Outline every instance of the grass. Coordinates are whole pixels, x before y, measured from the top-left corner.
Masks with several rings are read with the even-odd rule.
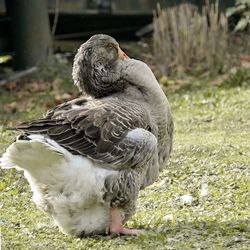
[[[15,170],[1,170],[0,183],[2,205],[1,206],[1,238],[2,249],[133,249],[249,249],[250,239],[250,148],[249,138],[250,126],[249,77],[243,77],[243,83],[235,86],[228,81],[233,81],[235,77],[231,76],[220,86],[211,85],[210,81],[196,81],[190,88],[182,88],[170,94],[169,99],[172,107],[175,123],[174,148],[171,158],[165,170],[161,173],[159,181],[140,193],[138,208],[137,214],[128,221],[128,226],[147,229],[147,234],[137,237],[103,237],[99,236],[80,239],[64,235],[53,225],[53,221],[37,209],[31,201],[31,191],[22,173]],[[45,110],[59,102],[75,96],[76,91],[71,85],[71,81],[61,78],[59,73],[53,81],[49,77],[45,82],[38,78],[32,79],[33,89],[26,83],[32,80],[26,80],[20,85],[9,86],[9,90],[3,90],[0,94],[0,106],[4,108],[0,110],[1,127],[0,136],[1,145],[0,153],[4,152],[15,136],[13,132],[5,130],[5,126],[12,126],[18,122],[40,116]],[[63,97],[61,88],[66,90],[71,94]]]

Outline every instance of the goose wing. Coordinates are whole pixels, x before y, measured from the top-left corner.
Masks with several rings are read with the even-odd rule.
[[[88,100],[80,98],[73,101],[62,104],[47,112],[43,118],[33,121],[21,124],[16,128],[29,134],[42,134],[46,135],[74,154],[86,156],[109,167],[117,169],[127,167],[132,167],[140,163],[142,164],[151,157],[157,146],[157,141],[155,136],[150,132],[152,128],[149,114],[143,106],[135,102],[129,104],[117,99],[113,99],[104,101],[98,100]]]

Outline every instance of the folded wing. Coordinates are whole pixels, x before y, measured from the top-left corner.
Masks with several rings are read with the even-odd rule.
[[[75,100],[58,106],[48,112],[43,118],[20,125],[16,128],[29,134],[44,134],[72,153],[82,155],[101,163],[105,167],[117,169],[124,168],[129,168],[139,164],[143,164],[150,159],[157,149],[157,138],[150,132],[152,128],[149,114],[145,108],[135,103],[132,105],[126,105],[119,100],[115,99],[103,101],[94,101],[88,100],[81,98]]]

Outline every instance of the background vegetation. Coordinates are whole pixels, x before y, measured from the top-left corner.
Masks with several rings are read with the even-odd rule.
[[[161,70],[167,70],[167,74],[173,69],[179,72],[184,72],[201,73],[208,70],[213,74],[219,72],[223,67],[223,63],[226,57],[226,51],[228,43],[227,20],[224,14],[219,10],[219,1],[217,0],[213,3],[204,5],[201,10],[197,7],[187,3],[163,10],[158,6],[157,12],[154,17],[154,50],[156,57],[160,59],[159,63]]]

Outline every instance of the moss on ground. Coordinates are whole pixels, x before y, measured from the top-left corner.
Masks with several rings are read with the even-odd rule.
[[[80,239],[64,235],[53,225],[53,221],[37,209],[31,201],[31,191],[22,173],[15,170],[0,170],[1,208],[1,231],[2,249],[121,249],[250,249],[250,145],[249,141],[250,127],[250,93],[248,77],[246,81],[242,86],[228,88],[224,86],[218,87],[202,82],[195,82],[195,88],[179,90],[169,95],[175,121],[174,150],[166,168],[161,174],[158,182],[141,192],[140,195],[137,214],[128,221],[128,226],[146,229],[147,233],[138,237],[92,237]],[[0,153],[4,152],[15,136],[14,132],[5,130],[5,126],[12,126],[18,122],[40,116],[47,108],[75,95],[76,91],[71,89],[71,83],[58,78],[56,83],[38,82],[44,88],[32,90],[27,84],[12,87],[8,90],[3,90],[0,94],[0,122],[0,140],[1,144]],[[65,86],[70,95],[65,97],[59,90]],[[54,100],[57,93],[61,100]]]

